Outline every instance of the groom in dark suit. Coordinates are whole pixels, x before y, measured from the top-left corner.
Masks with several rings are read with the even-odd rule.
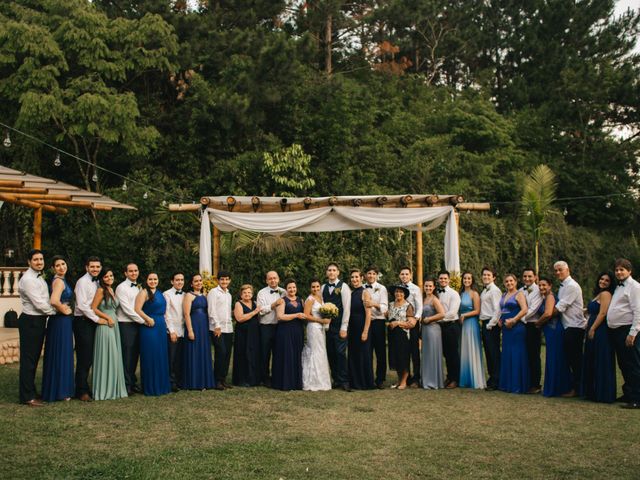
[[[322,296],[325,303],[329,302],[335,304],[339,311],[338,317],[332,319],[326,335],[327,352],[333,381],[334,388],[340,388],[346,391],[351,391],[348,380],[347,361],[347,334],[350,312],[351,293],[349,287],[338,278],[340,273],[339,266],[335,263],[331,263],[327,266],[326,273],[327,281],[322,287]]]

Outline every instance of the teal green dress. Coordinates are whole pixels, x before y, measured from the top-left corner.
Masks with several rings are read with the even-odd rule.
[[[111,317],[114,321],[114,326],[98,325],[96,330],[94,348],[93,371],[93,399],[98,400],[108,400],[127,397],[127,390],[125,382],[120,335],[116,313],[119,302],[115,299],[104,298],[98,307],[100,311]]]

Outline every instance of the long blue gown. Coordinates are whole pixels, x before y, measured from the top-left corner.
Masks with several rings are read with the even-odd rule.
[[[166,300],[160,291],[156,290],[152,300],[147,300],[144,304],[142,309],[144,313],[153,319],[155,323],[153,327],[141,326],[140,331],[140,356],[141,374],[144,394],[148,396],[157,396],[169,393],[171,389],[168,359],[168,350],[166,336],[166,324],[164,315],[166,311]]]
[[[516,299],[516,293],[506,300],[506,292],[502,297],[500,302],[501,312],[501,318],[503,322],[502,334],[502,346],[500,376],[499,389],[507,392],[524,394],[528,392],[529,388],[529,376],[528,359],[526,345],[526,329],[525,325],[522,321],[518,321],[512,328],[506,328],[504,322],[516,316],[521,309]]]
[[[42,399],[49,402],[70,398],[75,395],[74,366],[73,333],[72,327],[73,315],[58,314],[49,317],[47,325],[42,382]],[[73,290],[63,278],[64,288],[60,296],[61,303],[70,305],[73,298]]]
[[[465,318],[462,326],[461,339],[460,379],[459,386],[477,389],[482,389],[486,388],[486,384],[482,359],[482,349],[480,328],[478,316]],[[472,296],[467,292],[461,293],[461,301],[459,310],[459,314],[464,314],[473,311],[474,308]]]
[[[191,306],[190,313],[191,323],[195,338],[192,342],[185,333],[183,354],[182,377],[182,384],[181,388],[188,390],[194,390],[211,389],[215,387],[215,383],[209,336],[208,305],[206,296],[202,295],[195,295]]]
[[[545,369],[543,391],[543,396],[548,397],[560,396],[568,392],[572,389],[572,376],[566,358],[563,345],[564,329],[558,316],[554,316],[544,325],[543,330],[545,338]],[[543,301],[538,310],[538,314],[541,316],[545,309],[545,302]]]
[[[616,395],[615,354],[610,344],[608,334],[606,319],[595,332],[593,340],[589,340],[588,336],[585,337],[585,344],[583,362],[581,388],[581,395],[590,400],[598,402],[611,403],[615,401]],[[587,333],[593,325],[598,315],[600,308],[600,302],[593,300],[587,306],[589,317],[587,328]]]
[[[260,382],[260,340],[259,319],[257,315],[244,322],[237,322],[234,339],[232,384],[239,386],[257,386]],[[247,307],[244,303],[240,302],[244,314],[252,312],[256,307],[256,303],[252,301],[251,307]]]
[[[361,286],[351,292],[351,296],[350,317],[348,329],[348,369],[349,383],[351,388],[359,390],[374,389],[374,384],[371,345],[371,335],[370,332],[367,339],[364,343],[361,338],[365,324],[365,309],[363,301],[363,295],[364,287]]]
[[[301,320],[295,319],[288,321],[280,321],[277,326],[275,337],[275,341],[272,365],[272,380],[271,385],[273,389],[288,390],[302,390],[302,361],[303,339],[303,328]],[[284,313],[287,314],[302,313],[304,308],[302,300],[297,297],[295,306],[288,297],[284,297],[285,306]]]

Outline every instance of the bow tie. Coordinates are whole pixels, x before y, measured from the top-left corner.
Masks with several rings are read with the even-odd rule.
[[[99,281],[98,277],[92,277],[91,280],[93,282],[97,282]]]
[[[131,287],[137,287],[138,285],[137,283],[133,282],[131,283]]]
[[[44,276],[43,272],[39,272],[37,275],[37,279],[38,277],[42,277]]]
[[[330,287],[334,287],[337,285],[334,283],[329,283],[328,286]]]
[[[366,284],[365,287],[366,288],[372,288],[374,287],[370,284]]]
[[[438,288],[435,290],[439,293],[444,293],[445,291],[445,289],[443,288]]]
[[[277,290],[270,290],[270,294],[279,293],[279,290],[275,289]]]
[[[617,284],[619,286],[623,286],[625,285],[625,281],[618,281]]]
[[[181,290],[176,290],[175,294],[178,295],[182,295],[183,293],[183,291]]]
[[[489,286],[485,286],[483,290],[483,292],[485,292],[489,290]]]

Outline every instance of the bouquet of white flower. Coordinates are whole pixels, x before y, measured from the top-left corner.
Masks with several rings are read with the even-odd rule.
[[[333,319],[337,318],[339,314],[339,310],[337,306],[331,302],[327,302],[320,307],[319,312],[322,318],[329,319]],[[329,329],[329,322],[323,326],[326,331]]]

